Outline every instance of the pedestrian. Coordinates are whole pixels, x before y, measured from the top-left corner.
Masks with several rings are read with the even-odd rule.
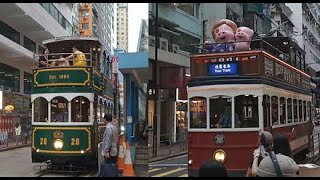
[[[256,173],[257,168],[264,157],[268,155],[272,150],[273,142],[273,137],[271,133],[270,132],[261,130],[259,133],[259,137],[258,142],[259,146],[258,148],[254,150],[253,154],[249,162],[248,170],[247,171],[246,176],[249,177],[254,177],[256,176],[255,172]]]
[[[280,154],[276,154],[272,153],[264,158],[263,159],[257,169],[256,174],[257,177],[293,177],[298,176],[299,172],[299,167],[293,159],[287,156]]]
[[[86,66],[86,58],[83,52],[79,51],[77,46],[73,46],[72,50],[72,54],[69,56],[65,58],[67,60],[72,58],[74,59],[73,64],[73,66]]]
[[[201,166],[199,170],[199,177],[228,177],[228,173],[226,168],[222,162],[215,160],[210,160],[201,165]]]
[[[21,131],[21,127],[19,123],[20,122],[16,122],[15,126],[16,140],[16,144],[17,146],[20,139]]]
[[[291,149],[288,138],[286,136],[279,134],[278,134],[274,136],[273,141],[273,152],[274,150],[275,154],[279,154],[279,153],[287,156],[292,158]]]
[[[103,137],[102,144],[102,156],[104,157],[104,161],[101,163],[100,176],[101,177],[116,177],[118,173],[117,170],[117,158],[118,150],[117,146],[118,142],[118,134],[117,129],[113,123],[112,122],[112,116],[111,114],[107,114],[103,117],[106,121],[106,126]]]

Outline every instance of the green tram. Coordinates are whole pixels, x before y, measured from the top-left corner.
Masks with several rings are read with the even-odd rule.
[[[113,88],[110,58],[105,56],[105,52],[101,52],[102,47],[99,41],[96,37],[62,37],[60,38],[50,39],[43,42],[50,52],[47,55],[48,64],[44,67],[38,66],[38,63],[34,63],[33,74],[33,83],[31,99],[32,105],[32,163],[41,163],[45,162],[56,170],[60,168],[69,167],[80,168],[97,167],[98,157],[98,145],[101,141],[105,126],[103,118],[104,114],[113,112]],[[80,51],[85,55],[86,66],[76,66],[72,63],[77,59],[75,58],[68,59],[69,66],[57,66],[57,61],[72,54],[72,47],[77,46]]]

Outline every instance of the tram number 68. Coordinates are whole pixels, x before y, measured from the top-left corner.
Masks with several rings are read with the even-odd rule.
[[[40,138],[40,145],[47,145],[47,138]]]
[[[80,145],[80,139],[78,138],[71,138],[71,144],[72,146],[79,145]]]

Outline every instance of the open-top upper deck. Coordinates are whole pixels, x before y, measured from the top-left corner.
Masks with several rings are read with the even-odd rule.
[[[33,87],[32,92],[33,94],[40,93],[58,93],[66,92],[64,93],[79,92],[94,92],[102,95],[103,94],[112,97],[113,90],[111,78],[103,73],[106,69],[102,69],[107,62],[111,68],[111,62],[105,59],[104,55],[101,51],[102,47],[99,41],[96,37],[61,37],[44,41],[43,44],[47,47],[50,52],[47,54],[42,54],[36,55],[33,68]],[[75,55],[69,59],[65,59],[69,56],[73,54],[72,49],[75,45],[82,54],[81,65],[76,65],[75,61],[79,61]],[[39,58],[45,59],[44,63],[40,64]]]
[[[215,53],[209,53],[202,49],[199,54],[191,54],[190,69],[192,79],[189,84],[189,87],[196,86],[222,84],[265,84],[310,95],[310,76],[305,71],[304,52],[292,42],[289,38],[282,37],[280,38],[272,38],[253,40],[251,42],[251,49],[246,51]]]

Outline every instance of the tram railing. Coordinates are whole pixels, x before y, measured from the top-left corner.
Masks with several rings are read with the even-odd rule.
[[[320,156],[320,131],[318,131],[314,133],[311,137],[311,149],[312,147],[311,152],[311,158],[312,162],[314,162],[318,160]]]
[[[70,59],[64,59],[67,57],[73,54],[74,53],[50,53],[50,54],[43,55],[45,54],[36,54],[34,55],[33,68],[37,68],[41,69],[42,68],[46,68],[50,67],[50,68],[54,67],[58,67],[73,66],[73,65],[76,60],[74,56]],[[85,61],[87,66],[91,66],[95,65],[93,63],[92,54],[90,53],[82,53],[85,55],[85,59],[82,60]],[[39,61],[40,57],[43,57],[47,60],[40,62],[44,64],[45,65],[41,67]],[[64,64],[60,64],[64,62],[68,62],[68,65]]]
[[[273,55],[286,62],[290,64],[290,55],[296,57],[297,55],[298,54],[292,51],[290,52],[284,52],[279,49],[271,44],[265,40],[261,38],[257,38],[250,41],[232,42],[233,44],[242,43],[246,43],[246,42],[251,44],[250,46],[250,50],[263,50]],[[219,45],[223,47],[225,48],[223,49],[227,49],[231,42],[228,42],[224,43],[210,43],[194,44],[190,44],[190,46],[194,47],[192,54],[206,54],[211,52],[209,50],[204,47],[207,46],[212,46]],[[223,53],[227,53],[230,51],[226,51]],[[237,52],[242,52],[240,51],[234,51]],[[302,59],[303,59],[303,57],[299,57]],[[286,42],[282,42],[280,43],[284,43]]]
[[[150,159],[163,156],[171,156],[169,155],[185,152],[188,150],[187,145],[188,145],[187,142],[187,131],[182,131],[184,132],[176,133],[172,133],[164,134],[160,135],[160,147],[156,147],[156,144],[155,146],[149,145],[149,159]],[[154,145],[157,141],[158,136],[154,136],[153,139],[153,143]]]

